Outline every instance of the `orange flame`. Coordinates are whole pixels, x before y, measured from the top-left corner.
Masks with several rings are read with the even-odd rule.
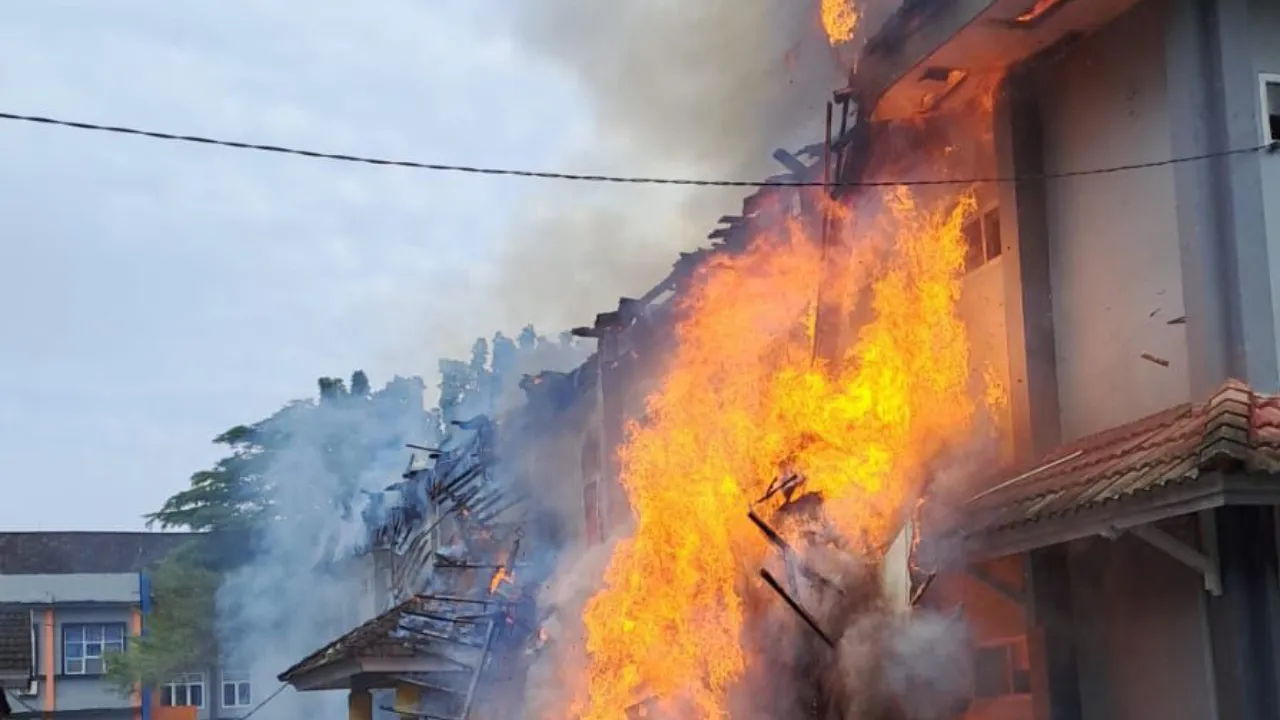
[[[501,566],[496,572],[490,582],[488,592],[491,594],[495,593],[503,583],[512,583],[514,579],[505,566]]]
[[[956,310],[966,250],[961,225],[975,208],[969,197],[948,212],[922,212],[904,187],[888,193],[886,231],[892,250],[871,282],[873,319],[861,329],[841,372],[834,374],[812,362],[812,305],[821,262],[820,252],[795,223],[777,237],[759,238],[748,252],[704,270],[684,304],[685,318],[676,329],[677,346],[659,389],[648,400],[648,422],[632,426],[621,454],[621,479],[636,517],[635,535],[616,546],[603,585],[584,610],[590,673],[572,714],[583,720],[616,720],[646,696],[683,717],[720,718],[727,716],[726,692],[748,665],[741,641],[744,586],[766,554],[765,543],[746,518],[746,509],[783,470],[804,475],[807,490],[822,493],[830,519],[859,548],[869,553],[896,529],[900,514],[914,496],[923,465],[943,443],[959,438],[969,427],[975,404],[968,395],[969,357],[967,334]]]
[[[820,12],[823,28],[829,41],[833,46],[850,41],[854,35],[860,16],[853,4],[852,0],[821,0]]]

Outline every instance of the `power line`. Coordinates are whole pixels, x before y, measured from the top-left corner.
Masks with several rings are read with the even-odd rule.
[[[270,695],[251,709],[245,715],[241,716],[239,720],[247,720],[269,703],[289,686],[285,683],[281,683],[279,687]]]
[[[220,139],[203,136],[170,133],[124,126],[115,126],[30,115],[0,112],[0,119],[36,124],[143,137],[152,139],[298,156],[332,161],[443,172],[615,184],[761,188],[766,187],[857,187],[944,186],[1059,179],[1112,174],[1265,151],[1273,153],[1280,151],[1280,141],[1249,147],[1172,158],[1164,160],[1113,166],[1086,170],[1025,175],[922,180],[833,182],[815,181],[747,181],[569,173],[434,163],[323,152],[283,146]]]

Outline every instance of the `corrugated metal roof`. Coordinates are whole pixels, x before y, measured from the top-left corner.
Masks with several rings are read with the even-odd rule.
[[[964,511],[966,536],[995,533],[1124,501],[1167,488],[1197,481],[1206,471],[1273,472],[1280,470],[1280,397],[1258,394],[1242,383],[1230,380],[1207,403],[1178,406],[1136,422],[1093,435],[1057,449],[1030,467],[1002,474],[984,485],[989,489],[971,498]]]
[[[0,575],[102,573],[135,573],[162,559],[167,554],[196,535],[192,533],[162,532],[14,532],[0,534]]]
[[[32,624],[29,611],[0,610],[0,685],[24,684],[29,680],[33,665]]]

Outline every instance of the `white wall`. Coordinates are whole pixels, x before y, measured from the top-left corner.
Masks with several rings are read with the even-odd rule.
[[[1184,314],[1173,173],[1168,167],[1113,174],[1049,180],[1047,192],[1055,339],[1063,440],[1067,441],[1143,417],[1189,399],[1188,347],[1184,325],[1167,324]],[[1172,154],[1164,64],[1164,3],[1147,2],[1076,46],[1046,72],[1041,89],[1046,172],[1055,173],[1166,159]],[[1142,358],[1144,352],[1169,362],[1168,368]]]

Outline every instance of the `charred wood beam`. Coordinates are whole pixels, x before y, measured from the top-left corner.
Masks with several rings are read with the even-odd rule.
[[[451,688],[408,675],[397,675],[393,676],[396,681],[431,691],[448,694],[461,695],[464,691],[457,688]]]
[[[402,613],[409,616],[421,618],[429,620],[448,623],[469,624],[474,624],[474,621],[455,616],[438,615],[419,611],[406,610]]]
[[[835,643],[816,621],[796,600],[792,598],[767,569],[760,569],[760,575],[764,580],[779,596],[829,648],[835,649]]]
[[[480,664],[472,678],[466,694],[461,716],[461,720],[469,720],[476,689],[488,658],[494,635],[497,621],[494,619],[490,621],[482,654]]]
[[[789,152],[783,149],[776,149],[772,155],[773,159],[786,168],[791,174],[801,178],[807,174],[810,168]]]
[[[499,601],[486,599],[469,598],[457,596],[451,596],[427,594],[419,594],[415,596],[421,600],[432,601],[446,603],[454,603],[484,605],[495,605],[500,604]]]

